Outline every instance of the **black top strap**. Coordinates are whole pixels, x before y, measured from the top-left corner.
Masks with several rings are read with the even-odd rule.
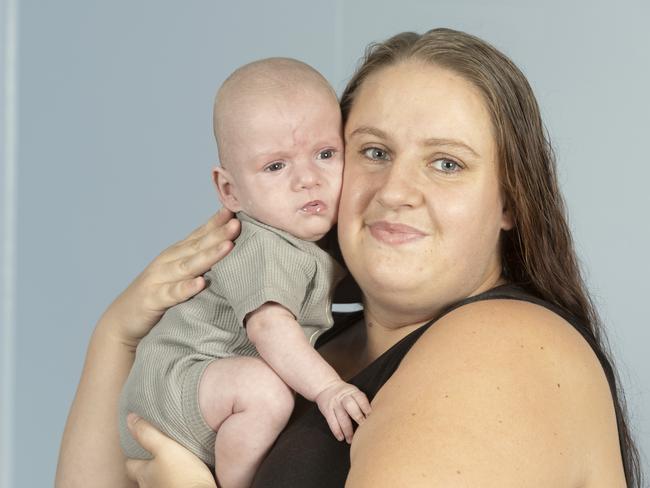
[[[310,408],[292,422],[281,434],[259,469],[252,488],[284,488],[288,487],[323,488],[343,487],[350,468],[349,445],[344,442],[338,442],[331,433],[327,424],[316,405],[312,404]],[[432,320],[409,334],[389,349],[350,381],[361,389],[372,400],[381,387],[388,381],[410,349],[426,330],[442,317],[461,306],[480,301],[496,299],[509,299],[526,301],[540,305],[560,315],[580,331],[583,336],[591,336],[587,329],[558,307],[534,296],[523,287],[511,284],[507,284],[458,302],[442,312]],[[337,317],[339,322],[336,328],[319,342],[321,345],[331,339],[352,323],[358,322],[362,317],[361,312]]]

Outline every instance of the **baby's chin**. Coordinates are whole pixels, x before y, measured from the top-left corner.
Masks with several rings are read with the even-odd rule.
[[[305,241],[316,242],[322,239],[331,229],[334,225],[336,219],[324,218],[325,216],[318,218],[312,217],[308,219],[304,219],[298,218],[294,221],[290,223],[286,222],[279,222],[267,221],[265,223],[290,234],[297,238]]]
[[[298,231],[293,232],[290,230],[287,231],[298,238],[303,240],[312,242],[316,242],[320,240],[328,233],[331,227],[323,231],[319,229],[318,231],[309,232],[307,229],[302,229]]]

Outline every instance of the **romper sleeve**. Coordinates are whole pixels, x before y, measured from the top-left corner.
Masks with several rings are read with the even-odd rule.
[[[215,268],[218,290],[232,308],[239,322],[243,326],[246,315],[254,311],[267,302],[276,302],[286,308],[298,319],[310,283],[315,272],[315,263],[306,252],[300,250],[279,236],[267,231],[258,231],[242,242],[238,242],[232,252]]]

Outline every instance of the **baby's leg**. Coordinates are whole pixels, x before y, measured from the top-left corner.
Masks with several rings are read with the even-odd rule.
[[[293,410],[294,400],[292,391],[262,359],[248,357],[236,357],[213,361],[202,375],[199,387],[199,406],[206,423],[217,432],[215,444],[216,472],[219,483],[223,488],[249,487],[260,463],[280,432],[286,424]]]

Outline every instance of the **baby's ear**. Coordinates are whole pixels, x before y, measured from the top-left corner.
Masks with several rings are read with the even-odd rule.
[[[215,166],[212,171],[212,178],[220,200],[223,206],[233,212],[237,212],[241,210],[237,195],[237,190],[233,178],[227,170],[220,166]]]

